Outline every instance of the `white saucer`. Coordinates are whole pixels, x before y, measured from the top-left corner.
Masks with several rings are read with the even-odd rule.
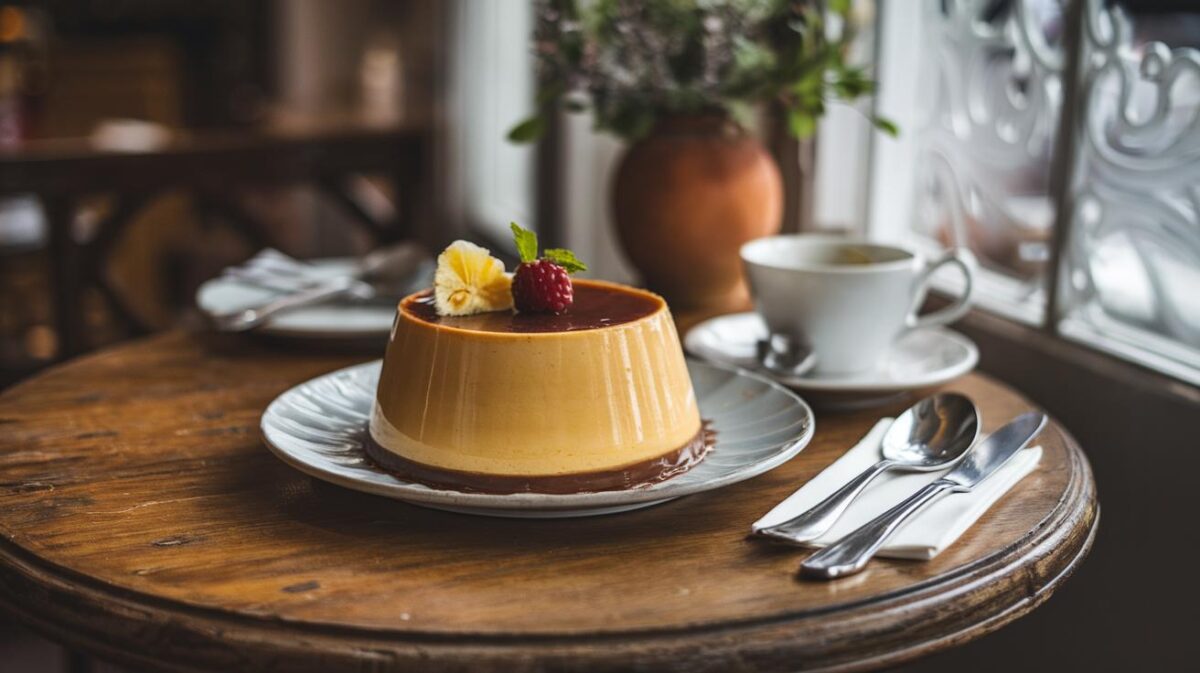
[[[307,339],[386,339],[396,313],[396,304],[387,302],[352,303],[348,302],[330,302],[296,309],[277,315],[255,331],[266,335]],[[277,292],[253,285],[226,278],[218,277],[204,283],[197,291],[196,302],[201,311],[209,315],[225,314],[263,303],[277,296]],[[310,261],[314,268],[313,278],[334,277],[347,274],[356,268],[354,258],[332,258]]]
[[[805,394],[807,399],[822,406],[863,407],[890,402],[910,392],[943,384],[971,371],[978,361],[978,349],[967,337],[944,328],[932,328],[913,331],[897,341],[877,367],[854,375],[835,377],[815,373],[793,377],[779,377],[762,371],[756,358],[757,341],[768,334],[765,325],[755,312],[747,312],[716,317],[698,324],[687,333],[683,343],[688,352],[707,361],[749,369]]]
[[[520,518],[555,518],[600,515],[645,507],[740,482],[777,467],[795,456],[810,442],[814,431],[814,416],[806,403],[782,386],[747,372],[689,360],[688,365],[702,417],[709,421],[717,439],[714,449],[701,463],[684,474],[653,485],[626,490],[561,495],[533,493],[505,494],[472,493],[441,489],[406,481],[377,467],[365,457],[363,442],[380,371],[380,360],[340,370],[312,379],[287,391],[274,400],[262,415],[261,428],[267,446],[283,461],[307,474],[345,487],[439,509],[471,514]]]

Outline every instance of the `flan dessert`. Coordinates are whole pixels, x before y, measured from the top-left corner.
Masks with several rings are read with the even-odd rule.
[[[562,289],[562,267],[544,273],[526,260],[510,280],[461,264],[447,291],[444,283],[402,299],[389,341],[371,419],[368,453],[376,463],[407,478],[440,487],[495,493],[531,492],[570,493],[631,488],[669,478],[697,465],[709,448],[677,334],[666,301],[654,294],[614,283],[578,279]],[[511,286],[515,307],[487,310],[508,300],[491,283]],[[522,310],[540,291],[543,310]],[[455,291],[479,291],[479,296],[451,298]],[[439,261],[439,274],[446,260],[447,251]],[[473,310],[457,309],[475,301]]]

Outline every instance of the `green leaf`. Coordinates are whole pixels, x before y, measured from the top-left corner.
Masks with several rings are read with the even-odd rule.
[[[899,130],[897,125],[892,121],[888,119],[880,117],[875,117],[870,121],[882,132],[894,138],[899,136]]]
[[[839,76],[833,83],[834,92],[842,99],[852,100],[873,90],[874,82],[868,78],[863,70],[858,68],[846,68],[841,71]]]
[[[545,258],[564,268],[569,273],[583,272],[587,270],[587,266],[575,256],[573,252],[567,249],[556,249],[547,249],[543,252]]]
[[[829,11],[842,15],[848,14],[851,8],[851,0],[830,0],[828,4]]]
[[[804,111],[798,110],[791,110],[788,114],[788,122],[789,130],[793,136],[799,139],[804,139],[812,136],[816,129],[816,118],[812,115]]]
[[[541,136],[544,130],[544,121],[539,115],[525,120],[510,129],[507,135],[508,140],[515,143],[525,143],[534,141]]]
[[[604,116],[598,115],[597,122],[600,127],[610,129],[619,135],[627,139],[637,139],[646,135],[655,124],[655,112],[652,108],[643,106],[636,101],[621,101],[611,115]]]
[[[792,91],[796,94],[802,96],[815,94],[819,96],[824,86],[824,70],[815,66],[806,71],[802,77],[792,85]]]
[[[737,125],[744,129],[753,127],[754,121],[755,110],[750,104],[743,101],[731,101],[728,106],[731,117]]]
[[[532,231],[524,229],[514,222],[510,222],[510,227],[514,236],[514,242],[520,258],[522,262],[531,262],[536,260],[538,256],[538,244],[536,234]]]

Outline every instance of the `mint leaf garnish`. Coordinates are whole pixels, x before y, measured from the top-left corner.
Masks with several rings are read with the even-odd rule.
[[[534,232],[524,229],[514,222],[510,222],[510,226],[514,236],[514,241],[520,258],[523,263],[535,261],[538,257],[537,252],[538,250],[537,237]]]
[[[510,227],[513,233],[515,245],[522,263],[532,262],[538,260],[538,242],[536,234],[532,231],[523,228],[514,222],[510,222]],[[568,249],[545,249],[542,257],[562,267],[570,274],[587,270],[587,266]]]
[[[573,252],[567,249],[547,249],[543,252],[545,258],[564,268],[569,273],[574,273],[588,270],[587,266],[580,260],[576,256]]]

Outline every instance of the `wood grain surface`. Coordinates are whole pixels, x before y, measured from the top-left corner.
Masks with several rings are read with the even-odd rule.
[[[878,560],[859,576],[828,584],[797,580],[795,571],[805,552],[746,539],[749,524],[837,457],[891,408],[845,414],[818,414],[815,440],[796,459],[763,476],[720,490],[629,513],[578,520],[503,520],[438,512],[327,485],[285,466],[264,448],[258,434],[259,414],[275,396],[300,381],[363,359],[237,339],[172,333],[133,343],[49,370],[0,396],[0,605],[53,638],[129,665],[166,670],[572,671],[577,670],[757,671],[869,669],[892,664],[978,637],[1040,604],[1087,554],[1099,513],[1090,468],[1072,438],[1055,423],[1040,436],[1044,461],[957,543],[932,562]],[[989,431],[1032,404],[983,375],[970,375],[947,387],[975,398]]]

